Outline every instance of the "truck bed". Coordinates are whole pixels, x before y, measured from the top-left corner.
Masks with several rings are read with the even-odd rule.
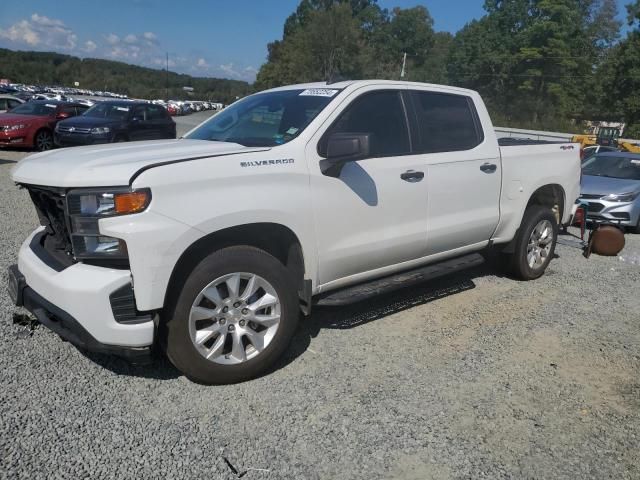
[[[517,146],[533,145],[552,144],[563,144],[568,142],[559,141],[537,140],[526,138],[504,137],[498,139],[498,143],[500,147]]]

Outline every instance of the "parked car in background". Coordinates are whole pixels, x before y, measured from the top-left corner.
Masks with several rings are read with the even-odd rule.
[[[176,138],[176,125],[164,107],[160,105],[143,102],[121,101],[103,101],[92,107],[82,116],[59,123],[55,131],[55,143],[60,146],[86,145],[119,142]]]
[[[593,146],[588,146],[582,149],[581,156],[582,154],[582,159],[583,163],[590,158],[599,153],[612,152],[619,151],[619,149],[615,147],[609,146],[595,145],[591,145]]]
[[[88,107],[77,103],[48,100],[46,101],[32,101],[24,103],[14,108],[10,112],[0,113],[0,146],[5,146],[35,148],[39,151],[49,150],[54,147],[53,132],[58,121],[82,114]]]
[[[180,115],[179,114],[179,108],[176,104],[170,103],[167,107],[167,112],[172,116]]]
[[[587,219],[605,219],[624,226],[634,233],[640,233],[640,154],[635,154],[623,152],[610,152],[608,153],[600,153],[590,158],[583,164],[580,200],[588,204],[587,213]]]
[[[14,108],[23,103],[25,101],[12,95],[0,95],[0,113],[5,113],[5,112]]]

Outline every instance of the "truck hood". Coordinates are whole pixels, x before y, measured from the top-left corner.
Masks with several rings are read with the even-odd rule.
[[[162,164],[185,160],[240,153],[269,150],[266,148],[246,147],[233,143],[183,139],[109,144],[108,145],[77,147],[54,150],[29,156],[19,162],[12,171],[12,178],[16,183],[58,187],[127,186],[138,171]]]
[[[581,188],[581,195],[603,195],[618,194],[636,192],[640,190],[640,180],[624,179],[620,179],[608,177],[586,175],[582,177]]]

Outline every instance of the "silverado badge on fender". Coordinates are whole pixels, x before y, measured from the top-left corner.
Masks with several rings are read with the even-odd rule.
[[[240,167],[255,167],[271,165],[290,164],[295,163],[295,160],[291,158],[287,159],[266,160],[258,161],[240,162]]]

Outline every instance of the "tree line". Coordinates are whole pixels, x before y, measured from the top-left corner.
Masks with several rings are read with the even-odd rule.
[[[168,94],[170,99],[184,99],[191,98],[182,87],[187,86],[194,88],[193,98],[228,103],[251,92],[251,87],[247,82],[223,79],[193,77],[188,75],[171,72],[167,76],[165,71],[137,66],[119,62],[88,58],[83,59],[72,56],[49,52],[29,52],[0,49],[0,77],[7,78],[16,83],[71,87],[75,82],[79,82],[80,88],[125,94],[132,98],[165,99],[167,80],[169,88]]]
[[[469,23],[454,35],[434,30],[434,21],[426,7],[383,9],[373,0],[303,0],[285,22],[283,38],[268,44],[268,60],[260,69],[254,86],[257,90],[292,83],[327,80],[373,78],[400,79],[404,53],[406,60],[404,80],[448,84],[478,90],[483,96],[496,124],[515,127],[581,132],[585,120],[625,121],[628,125],[625,136],[640,137],[640,0],[627,5],[629,31],[623,36],[615,0],[485,0],[485,16]]]

